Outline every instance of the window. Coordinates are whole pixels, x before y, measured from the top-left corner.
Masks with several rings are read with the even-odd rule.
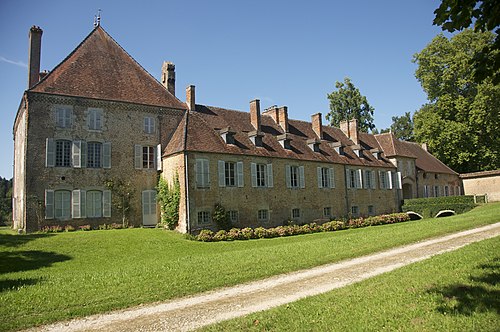
[[[201,225],[206,224],[210,224],[211,220],[211,215],[209,211],[199,211],[198,214],[198,224]]]
[[[372,216],[375,215],[375,209],[373,205],[369,205],[368,208],[368,215]]]
[[[268,210],[262,209],[260,210],[258,210],[258,220],[259,222],[263,222],[268,220]]]
[[[374,189],[376,188],[375,183],[375,171],[369,170],[365,170],[364,173],[364,188],[367,189]]]
[[[424,198],[426,198],[430,197],[430,187],[428,185],[424,185],[423,190],[424,190],[423,195]]]
[[[196,159],[195,171],[196,177],[196,187],[199,188],[209,188],[210,186],[209,171],[209,160],[205,159]]]
[[[444,196],[449,196],[449,187],[448,186],[444,186]]]
[[[317,168],[318,184],[318,188],[333,188],[335,187],[334,180],[334,169],[332,168],[320,167]]]
[[[293,210],[292,208],[291,215],[292,219],[299,219],[300,217],[300,209],[296,208],[294,208]]]
[[[357,217],[359,214],[359,210],[358,206],[352,206],[351,209],[351,213],[353,217]]]
[[[97,218],[102,217],[102,192],[100,191],[87,191],[86,196],[86,216],[89,218]]]
[[[56,126],[60,128],[70,128],[72,124],[72,109],[68,106],[56,106],[55,109]]]
[[[230,210],[228,213],[230,221],[233,223],[239,222],[238,221],[238,211],[234,210]]]
[[[383,189],[392,189],[392,173],[389,171],[379,171],[379,178],[380,188]]]
[[[391,188],[392,190],[392,187],[396,189],[402,189],[401,180],[401,172],[390,172],[392,180],[391,185],[392,186]]]
[[[235,163],[233,162],[225,162],[225,185],[228,186],[235,186]]]
[[[157,169],[159,166],[161,169],[161,146],[160,144],[156,146],[150,146],[134,145],[134,161],[135,169]]]
[[[288,188],[305,188],[304,170],[304,166],[294,166],[286,165],[285,174],[286,172],[286,183]]]
[[[102,110],[100,109],[95,109],[89,108],[88,111],[87,120],[88,128],[91,130],[101,130],[102,128]]]
[[[434,186],[434,197],[438,197],[439,195],[439,186]]]
[[[273,175],[272,164],[261,164],[251,163],[251,173],[252,187],[273,187]]]
[[[58,167],[71,167],[71,145],[72,145],[71,141],[61,140],[57,140],[55,145],[55,166]]]
[[[87,145],[87,167],[90,168],[101,168],[102,166],[102,162],[101,158],[102,154],[102,144],[98,142],[88,142]]]
[[[362,188],[362,170],[360,169],[346,169],[346,175],[347,187],[350,188],[355,188],[359,189]]]
[[[66,219],[70,219],[71,215],[71,192],[64,190],[56,190],[58,191],[50,190],[45,190],[45,219],[60,219],[64,220]]]
[[[327,218],[330,218],[332,216],[331,211],[331,207],[324,207],[323,210],[323,216]]]
[[[153,134],[155,131],[155,119],[152,117],[144,117],[144,132],[147,134]]]
[[[142,149],[142,168],[151,169],[156,168],[154,167],[155,157],[155,148],[151,146],[143,146]]]
[[[219,187],[224,187],[236,187],[234,186],[243,187],[244,186],[243,179],[243,162],[228,162],[220,160],[218,162]]]

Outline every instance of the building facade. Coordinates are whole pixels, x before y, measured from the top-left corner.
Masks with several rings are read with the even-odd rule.
[[[40,73],[41,29],[34,26],[30,31],[29,83],[21,102],[14,125],[15,154],[14,158],[13,225],[17,230],[34,231],[49,225],[73,226],[124,223],[137,226],[155,226],[159,221],[160,213],[156,199],[156,187],[160,176],[169,182],[178,176],[181,189],[178,231],[194,233],[204,228],[217,228],[211,218],[216,203],[226,208],[233,224],[240,227],[275,226],[288,222],[305,223],[349,216],[365,216],[399,211],[402,198],[460,194],[458,176],[417,144],[397,141],[392,136],[361,133],[355,120],[341,122],[341,129],[322,125],[321,113],[312,115],[310,122],[289,119],[287,107],[274,106],[261,111],[259,100],[250,101],[249,112],[195,104],[195,86],[186,88],[186,102],[181,102],[175,95],[175,66],[167,61],[163,64],[160,82],[150,75],[98,25],[63,61],[50,72]],[[404,149],[390,149],[399,143]]]

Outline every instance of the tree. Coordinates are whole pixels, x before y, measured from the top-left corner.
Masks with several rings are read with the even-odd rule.
[[[406,141],[414,141],[414,127],[412,118],[410,112],[406,112],[403,116],[393,116],[391,125],[390,130],[397,138]]]
[[[500,86],[492,83],[492,78],[485,79],[481,84],[474,80],[474,70],[469,64],[472,59],[487,46],[493,44],[494,36],[492,32],[477,32],[467,29],[449,39],[441,34],[437,36],[419,53],[415,54],[413,61],[418,64],[416,75],[428,97],[429,102],[414,114],[414,130],[415,138],[418,142],[427,143],[430,150],[442,161],[458,172],[466,172],[496,169],[500,168],[500,159],[498,155],[500,144],[498,129],[500,125]]]
[[[365,96],[361,95],[359,89],[354,86],[354,85],[348,77],[344,78],[344,83],[336,81],[335,86],[337,90],[327,95],[330,102],[330,112],[326,114],[327,121],[330,121],[330,126],[339,127],[341,121],[355,118],[357,119],[360,130],[364,132],[375,129],[375,126],[373,122],[373,115],[374,109],[369,104]]]
[[[443,30],[451,32],[458,30],[462,30],[469,27],[474,23],[474,32],[494,31],[496,35],[494,43],[486,46],[471,59],[469,63],[473,66],[475,70],[474,77],[476,82],[480,82],[489,77],[493,78],[493,83],[498,84],[500,81],[500,2],[497,0],[442,0],[441,4],[434,12],[435,16],[433,24],[441,26]]]

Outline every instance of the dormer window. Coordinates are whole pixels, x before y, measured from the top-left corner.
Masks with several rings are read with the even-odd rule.
[[[356,155],[356,156],[361,158],[362,156],[363,158],[363,153],[360,145],[353,145],[355,146],[351,146],[351,148]]]
[[[290,145],[291,139],[291,138],[289,134],[287,133],[279,135],[278,134],[277,138],[280,144],[284,149],[288,149],[289,151],[291,148],[291,143]]]
[[[375,159],[381,159],[381,154],[380,150],[376,149],[371,149],[370,151],[372,155],[373,155]]]
[[[234,138],[235,132],[231,131],[231,128],[229,127],[222,129],[219,132],[222,138],[226,144],[235,144],[235,140]]]
[[[344,155],[344,147],[341,142],[330,142],[329,145],[333,148],[334,148],[336,152],[340,155]]]
[[[257,147],[262,147],[263,145],[263,138],[264,134],[262,132],[256,131],[251,131],[253,132],[249,132],[248,135],[253,144]]]
[[[307,142],[308,145],[311,150],[315,152],[320,152],[320,144],[321,140],[316,138],[312,138],[314,139],[308,139]]]

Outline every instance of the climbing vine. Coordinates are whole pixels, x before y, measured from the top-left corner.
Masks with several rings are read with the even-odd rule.
[[[179,217],[180,189],[180,184],[178,175],[176,174],[172,182],[172,185],[169,185],[167,181],[161,177],[158,182],[157,191],[157,199],[160,205],[161,211],[161,223],[170,229],[174,229],[178,225]]]
[[[104,181],[105,186],[112,192],[112,201],[113,205],[116,209],[122,213],[122,227],[129,227],[129,219],[131,208],[131,204],[133,193],[132,187],[130,182],[126,182],[121,179],[114,178],[116,179],[108,179]]]

